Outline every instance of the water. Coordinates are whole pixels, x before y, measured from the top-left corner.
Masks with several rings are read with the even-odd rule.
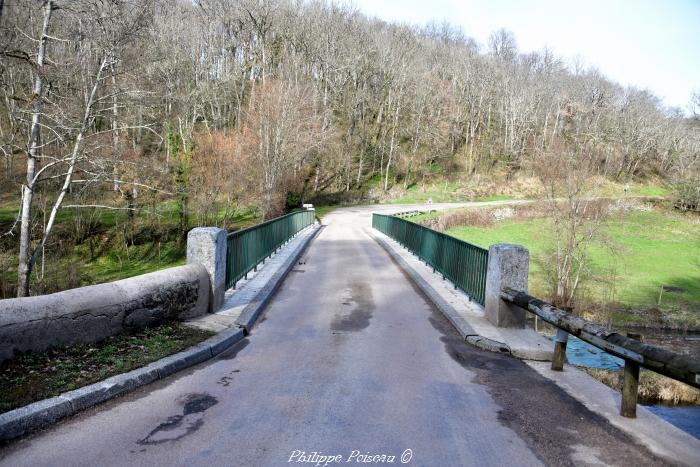
[[[594,368],[617,371],[624,369],[624,360],[611,355],[604,351],[573,336],[569,336],[566,352],[568,362],[573,365],[589,368]],[[549,338],[553,341],[553,336]]]
[[[570,335],[566,353],[568,362],[573,365],[583,367],[619,371],[624,368],[624,360],[613,356],[596,347]],[[653,413],[696,438],[700,439],[700,406],[679,406],[657,405],[644,406]],[[553,336],[549,339],[554,340]]]
[[[650,405],[645,408],[677,427],[700,440],[700,406],[677,406],[655,405]]]

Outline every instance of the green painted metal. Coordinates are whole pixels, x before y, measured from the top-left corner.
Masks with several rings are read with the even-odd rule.
[[[420,225],[394,216],[378,214],[373,214],[372,221],[372,226],[398,242],[452,282],[455,286],[463,291],[479,304],[484,305],[485,298],[486,275],[488,260],[488,250],[471,244]]]
[[[271,255],[283,244],[300,231],[314,222],[315,211],[297,211],[248,228],[229,233],[227,239],[226,288],[235,287],[236,282],[242,278],[250,271],[256,269],[258,265]]]

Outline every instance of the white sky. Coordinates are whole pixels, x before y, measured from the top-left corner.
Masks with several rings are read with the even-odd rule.
[[[347,0],[366,14],[389,21],[424,24],[431,20],[446,21],[463,29],[466,35],[485,45],[491,32],[502,27],[513,32],[521,51],[540,50],[547,47],[570,62],[577,56],[588,66],[592,66],[619,83],[648,89],[661,98],[667,106],[676,106],[687,110],[692,90],[700,90],[700,0],[420,0]]]

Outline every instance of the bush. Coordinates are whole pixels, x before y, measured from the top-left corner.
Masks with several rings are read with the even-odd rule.
[[[298,192],[293,192],[289,191],[291,192],[287,192],[285,203],[285,212],[289,212],[293,210],[301,207],[302,203],[302,193]]]
[[[691,211],[700,212],[700,179],[691,179],[677,182],[674,187],[674,206],[678,209],[685,211]]]

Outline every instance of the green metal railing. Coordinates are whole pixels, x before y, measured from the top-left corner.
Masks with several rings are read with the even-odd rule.
[[[409,221],[393,216],[378,214],[373,214],[372,227],[397,241],[437,271],[481,305],[485,303],[485,291],[488,256],[488,250],[479,247]]]
[[[233,232],[228,234],[227,243],[226,278],[226,289],[234,287],[237,281],[244,277],[250,271],[256,269],[258,264],[262,262],[278,248],[297,233],[314,222],[315,211],[300,211],[285,215],[251,227]]]

